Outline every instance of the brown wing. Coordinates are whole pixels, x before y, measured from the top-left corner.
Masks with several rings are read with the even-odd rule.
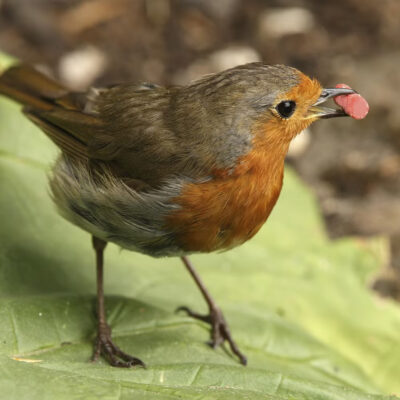
[[[176,158],[179,153],[179,144],[173,132],[164,126],[164,110],[168,104],[168,90],[154,85],[124,84],[98,90],[92,90],[87,93],[71,93],[66,88],[27,65],[17,65],[7,70],[0,77],[0,93],[4,94],[24,105],[24,113],[49,136],[52,141],[66,154],[87,162],[88,160],[107,163],[113,172],[133,187],[155,186],[181,169]]]
[[[24,113],[47,134],[54,143],[65,153],[83,160],[88,161],[88,151],[87,146],[89,138],[101,124],[100,120],[83,112],[83,104],[81,100],[82,95],[68,92],[66,88],[27,65],[17,65],[4,72],[0,77],[0,93],[5,94],[25,106]]]
[[[194,179],[203,179],[212,174],[214,170],[231,170],[238,158],[249,150],[251,141],[249,130],[252,114],[247,112],[248,108],[241,106],[242,88],[238,96],[231,96],[230,85],[238,80],[231,79],[230,72],[214,75],[196,86],[166,88],[150,85],[124,84],[85,93],[71,93],[64,87],[29,66],[21,65],[10,68],[0,77],[0,92],[25,105],[24,111],[30,119],[44,131],[64,153],[85,160],[105,163],[118,176],[128,182],[140,182],[151,187],[158,187],[173,176]],[[228,90],[220,95],[221,80]],[[240,114],[240,124],[234,119]]]

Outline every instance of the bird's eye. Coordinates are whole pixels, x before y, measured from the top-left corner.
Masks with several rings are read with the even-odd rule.
[[[296,108],[296,103],[293,101],[286,100],[281,102],[276,106],[276,109],[281,117],[285,119],[289,118],[294,112]]]

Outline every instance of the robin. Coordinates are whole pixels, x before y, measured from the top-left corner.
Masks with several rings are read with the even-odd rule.
[[[232,338],[227,322],[188,258],[188,254],[230,249],[251,239],[266,221],[278,198],[283,183],[284,161],[290,142],[296,135],[318,119],[344,116],[363,106],[354,90],[343,86],[324,90],[319,82],[288,66],[251,63],[207,76],[186,86],[164,87],[151,84],[123,84],[102,88],[92,88],[85,93],[73,93],[28,65],[19,65],[9,68],[0,78],[0,92],[23,104],[25,115],[42,129],[61,150],[61,155],[53,169],[50,185],[54,201],[60,213],[68,220],[91,234],[97,269],[97,303],[98,325],[93,360],[102,355],[115,367],[145,366],[142,361],[122,351],[112,341],[111,330],[106,320],[103,289],[103,253],[108,242],[155,257],[179,256],[199,288],[209,308],[209,315],[200,315],[185,306],[178,309],[211,325],[211,343],[214,348],[226,342],[243,365],[248,361]],[[335,95],[342,99],[353,95],[352,110],[325,108],[319,105]]]

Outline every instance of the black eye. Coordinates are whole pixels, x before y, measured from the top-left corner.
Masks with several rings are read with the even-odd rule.
[[[276,109],[280,115],[281,117],[286,119],[290,117],[294,112],[296,108],[296,103],[293,101],[286,100],[281,102],[276,106]]]

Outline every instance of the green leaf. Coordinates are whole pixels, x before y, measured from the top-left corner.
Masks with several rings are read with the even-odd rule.
[[[58,152],[50,141],[20,113],[19,106],[1,98],[0,105],[0,377],[0,393],[7,393],[7,399],[152,399],[383,399],[386,394],[400,393],[400,310],[396,304],[377,298],[368,288],[368,282],[382,263],[385,255],[385,241],[344,240],[333,243],[326,238],[316,205],[310,193],[289,169],[286,174],[283,193],[268,223],[253,240],[237,249],[225,253],[195,256],[193,260],[207,285],[224,311],[236,340],[249,359],[249,367],[243,367],[224,349],[211,350],[205,343],[209,336],[209,326],[174,312],[175,308],[183,304],[205,313],[206,307],[199,293],[178,259],[154,259],[109,246],[106,252],[106,307],[115,340],[124,350],[144,360],[149,368],[124,370],[113,368],[103,361],[94,364],[89,362],[95,330],[94,303],[95,281],[94,258],[89,235],[70,224],[57,215],[48,193],[47,176]]]

